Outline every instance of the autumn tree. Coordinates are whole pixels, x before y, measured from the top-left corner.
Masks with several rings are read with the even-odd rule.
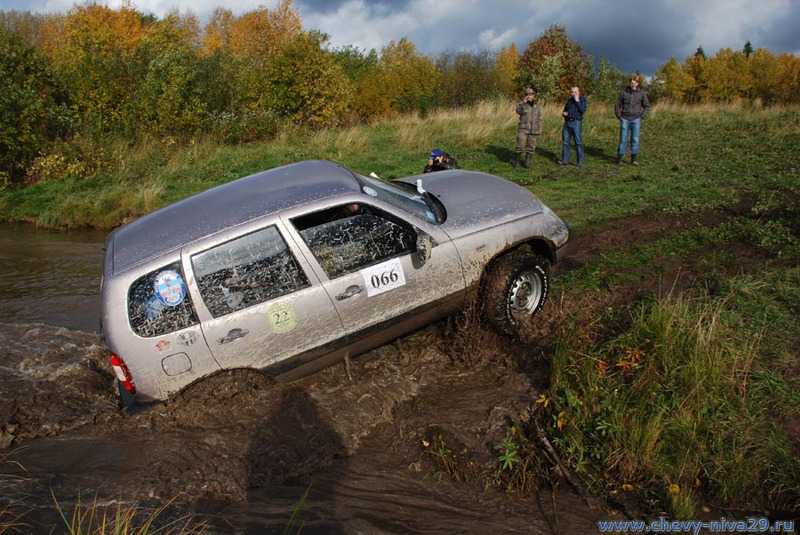
[[[436,65],[441,75],[438,91],[437,104],[449,107],[461,107],[494,97],[499,93],[497,73],[494,67],[493,57],[487,52],[475,52],[443,53],[438,57]]]
[[[735,52],[728,48],[723,48],[705,62],[704,74],[708,85],[708,98],[719,101],[731,101],[740,97],[746,97],[750,94],[752,83],[747,58],[742,52]]]
[[[334,56],[337,62],[342,68],[350,80],[357,83],[368,74],[376,70],[378,66],[378,55],[376,49],[371,49],[367,51],[352,45],[347,45],[334,50]]]
[[[778,56],[778,65],[776,87],[777,99],[782,102],[800,103],[800,58],[792,54],[785,53]]]
[[[292,39],[274,59],[269,68],[269,95],[272,100],[272,109],[280,115],[288,118],[296,123],[316,128],[336,125],[349,107],[353,92],[352,85],[341,65],[337,62],[334,54],[322,48],[318,39],[309,34],[301,34]]]
[[[135,56],[143,35],[142,20],[139,13],[127,6],[114,10],[96,3],[72,8],[63,21],[63,25],[51,28],[44,50],[49,56],[55,71],[64,82],[75,103],[81,112],[86,126],[97,132],[107,131],[121,125],[129,112],[132,98],[132,88],[136,88]]]
[[[749,72],[752,82],[750,97],[761,99],[763,103],[768,104],[774,102],[777,97],[778,65],[778,60],[776,56],[766,49],[759,49],[753,52],[749,60]]]
[[[513,43],[509,46],[501,49],[497,54],[495,58],[495,76],[497,80],[498,90],[504,95],[510,98],[515,98],[520,93],[519,80],[519,64],[520,58],[515,44]]]
[[[30,163],[49,140],[65,133],[70,126],[70,118],[66,95],[59,86],[44,58],[20,37],[0,27],[0,183],[15,179],[23,175],[25,167]]]
[[[570,87],[576,85],[589,92],[592,79],[592,66],[590,56],[584,52],[581,46],[569,38],[564,27],[560,26],[551,26],[544,34],[529,44],[520,59],[520,80],[525,85],[530,85],[536,88],[541,98],[548,99],[567,95]]]
[[[592,96],[597,99],[602,101],[611,102],[616,99],[626,82],[626,75],[618,68],[604,58],[601,58],[597,68],[593,86]]]
[[[683,102],[692,89],[694,82],[692,77],[677,60],[676,58],[672,57],[662,66],[656,72],[652,85],[660,95],[674,102]]]
[[[274,11],[261,7],[231,20],[227,32],[227,45],[223,49],[230,58],[230,71],[239,105],[252,110],[265,110],[270,108],[271,102],[270,68],[273,61],[302,31],[300,17],[293,8],[291,0],[283,0]]]
[[[219,52],[228,50],[230,47],[230,30],[234,20],[233,12],[228,9],[218,7],[213,12],[203,32],[201,52],[205,55],[210,55]]]
[[[392,41],[382,49],[377,69],[364,77],[357,85],[355,109],[363,120],[388,115],[397,112],[404,112],[416,110],[426,110],[433,105],[441,75],[431,59],[419,53],[414,44],[405,37],[398,41]]]

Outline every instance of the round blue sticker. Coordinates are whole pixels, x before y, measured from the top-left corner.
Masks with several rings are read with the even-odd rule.
[[[159,301],[165,306],[174,307],[181,304],[185,298],[187,292],[185,284],[180,274],[173,270],[166,270],[159,273],[156,277],[154,283],[154,288],[155,294]]]

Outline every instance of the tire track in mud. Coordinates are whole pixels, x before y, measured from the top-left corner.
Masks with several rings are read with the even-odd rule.
[[[593,520],[608,513],[592,510],[571,492],[562,492],[546,515],[532,499],[513,498],[484,486],[479,479],[461,483],[439,473],[424,448],[433,433],[444,433],[452,443],[460,445],[484,471],[497,464],[493,447],[501,441],[511,421],[524,421],[539,389],[547,383],[547,368],[541,362],[560,316],[596,305],[589,299],[575,298],[566,291],[567,299],[552,305],[530,336],[537,341],[528,347],[516,346],[480,325],[472,316],[437,324],[354,359],[355,382],[349,382],[341,365],[289,385],[275,385],[256,372],[237,371],[219,374],[140,414],[125,416],[110,408],[109,374],[101,363],[103,350],[90,335],[40,326],[0,326],[0,338],[16,357],[5,366],[19,370],[51,367],[77,370],[73,379],[57,374],[25,379],[33,395],[20,395],[11,385],[0,390],[0,427],[7,441],[23,442],[25,449],[11,456],[26,467],[25,477],[10,485],[0,477],[8,498],[19,497],[40,510],[45,525],[52,505],[49,488],[65,503],[72,503],[80,493],[96,493],[105,499],[159,503],[177,497],[181,505],[208,517],[215,526],[247,529],[283,527],[307,490],[304,531],[383,532],[493,531],[544,532],[550,529],[549,515],[561,513],[559,527],[573,533],[593,529]],[[661,237],[665,232],[718,223],[726,214],[711,212],[699,215],[624,218],[574,238],[561,255],[561,270],[574,269],[605,251]],[[42,405],[65,407],[46,417]],[[37,337],[51,342],[37,345]],[[57,438],[31,439],[58,434]]]

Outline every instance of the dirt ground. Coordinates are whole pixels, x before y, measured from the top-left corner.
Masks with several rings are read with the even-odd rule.
[[[497,448],[512,422],[527,422],[538,392],[547,386],[547,352],[560,317],[581,312],[589,322],[599,298],[556,292],[525,344],[514,343],[481,325],[471,314],[439,323],[354,359],[352,382],[339,364],[293,384],[274,384],[257,372],[226,372],[196,384],[169,401],[131,415],[117,409],[104,349],[97,335],[42,325],[0,324],[0,496],[16,510],[25,512],[26,532],[44,531],[58,522],[53,511],[54,497],[68,510],[77,500],[97,499],[106,505],[120,502],[157,505],[173,499],[175,514],[190,511],[221,532],[284,532],[293,512],[300,510],[304,533],[432,533],[437,532],[594,533],[596,520],[619,514],[581,498],[564,482],[521,497],[489,483],[497,467]],[[691,218],[666,216],[618,221],[572,240],[562,255],[561,269],[574,269],[601,252],[637,241],[656,239],[667,230],[717,222],[723,215],[711,213]],[[643,285],[614,292],[616,301],[631,302],[665,274],[643,273]],[[445,470],[431,449],[436,440],[444,440],[458,465]],[[690,285],[698,280],[687,270]]]

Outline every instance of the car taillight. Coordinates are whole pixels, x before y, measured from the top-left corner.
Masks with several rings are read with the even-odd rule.
[[[129,370],[123,360],[117,355],[112,353],[110,357],[110,363],[119,382],[128,393],[135,394],[136,388]]]

